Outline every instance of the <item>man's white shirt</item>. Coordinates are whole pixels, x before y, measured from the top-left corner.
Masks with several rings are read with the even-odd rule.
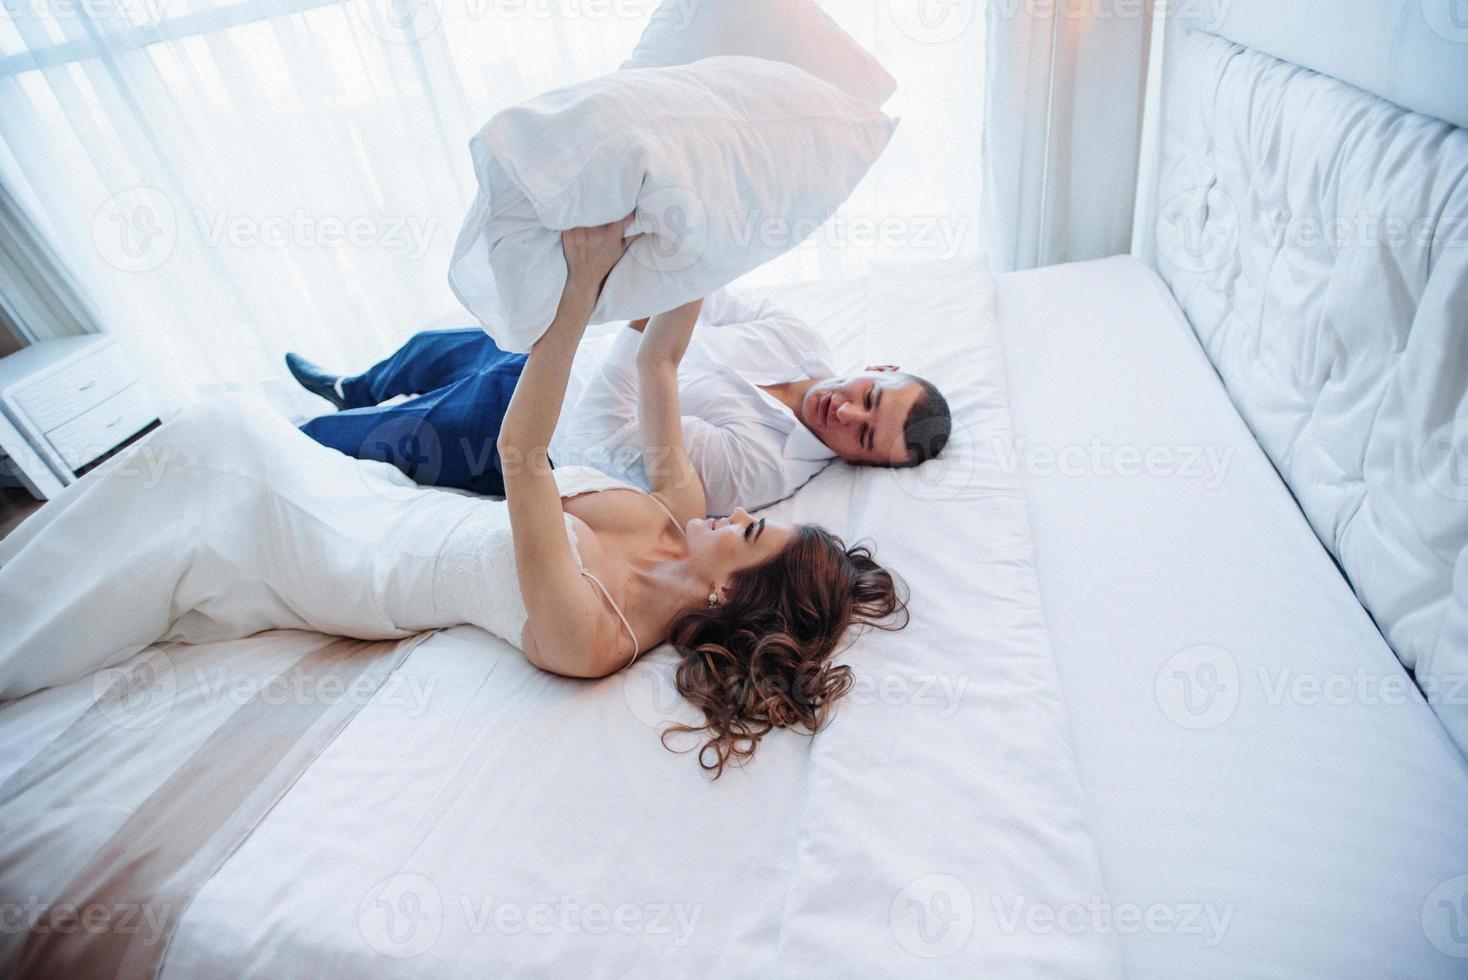
[[[809,378],[820,380],[834,376],[829,349],[822,338],[802,321],[767,301],[721,289],[706,299],[678,375],[685,450],[704,483],[709,514],[728,514],[737,506],[753,509],[784,499],[831,462],[835,455],[789,409],[759,387]],[[621,326],[604,361],[591,373],[573,407],[563,418],[549,449],[556,465],[587,465],[647,489],[637,414],[638,380],[634,357],[641,335]]]

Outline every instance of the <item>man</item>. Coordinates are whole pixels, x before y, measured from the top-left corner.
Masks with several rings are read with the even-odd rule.
[[[934,386],[891,365],[872,366],[857,374],[836,377],[825,342],[800,320],[769,303],[722,290],[705,300],[694,340],[679,373],[685,447],[706,486],[710,514],[730,513],[737,504],[752,509],[784,499],[837,457],[856,465],[914,466],[940,453],[952,429],[947,403]],[[502,495],[501,461],[495,448],[499,427],[526,356],[502,352],[479,328],[419,333],[394,355],[358,376],[331,376],[294,353],[286,355],[287,366],[302,386],[343,409],[307,422],[302,430],[319,442],[353,456],[391,461],[419,482]],[[616,339],[579,394],[569,395],[549,453],[557,465],[589,465],[646,488],[636,414],[637,376],[634,359],[643,321],[633,321]],[[407,402],[381,404],[402,395],[417,395]]]

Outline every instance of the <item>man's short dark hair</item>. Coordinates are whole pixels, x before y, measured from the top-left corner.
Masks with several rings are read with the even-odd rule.
[[[921,392],[911,408],[903,429],[903,439],[909,455],[906,460],[893,464],[894,468],[904,468],[916,466],[938,455],[946,445],[951,435],[952,425],[949,406],[942,394],[932,383],[920,377],[908,375],[909,379],[920,387]]]

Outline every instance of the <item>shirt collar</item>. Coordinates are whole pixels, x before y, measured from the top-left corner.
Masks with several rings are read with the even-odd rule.
[[[787,458],[813,461],[833,459],[837,454],[825,444],[806,426],[799,419],[795,419],[793,428],[786,440],[783,453]]]
[[[784,455],[789,458],[814,461],[834,458],[837,454],[816,436],[800,419],[786,409],[794,421],[794,426],[785,444]],[[801,361],[799,366],[804,376],[817,381],[822,381],[834,377],[835,373],[827,359],[818,352],[808,352]]]
[[[767,409],[775,413],[789,428],[782,451],[784,458],[808,461],[830,460],[837,455],[823,442],[785,405],[758,385],[732,369],[725,369],[753,390]],[[823,375],[808,374],[803,376],[819,380],[831,376],[828,367]],[[812,363],[807,361],[803,365]]]

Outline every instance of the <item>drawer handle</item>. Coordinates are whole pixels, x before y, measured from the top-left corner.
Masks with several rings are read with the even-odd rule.
[[[97,384],[97,379],[93,379],[81,385],[76,389],[78,393],[86,391],[93,387]]]
[[[118,416],[104,425],[104,428],[110,428],[115,425],[122,421],[122,416]]]

